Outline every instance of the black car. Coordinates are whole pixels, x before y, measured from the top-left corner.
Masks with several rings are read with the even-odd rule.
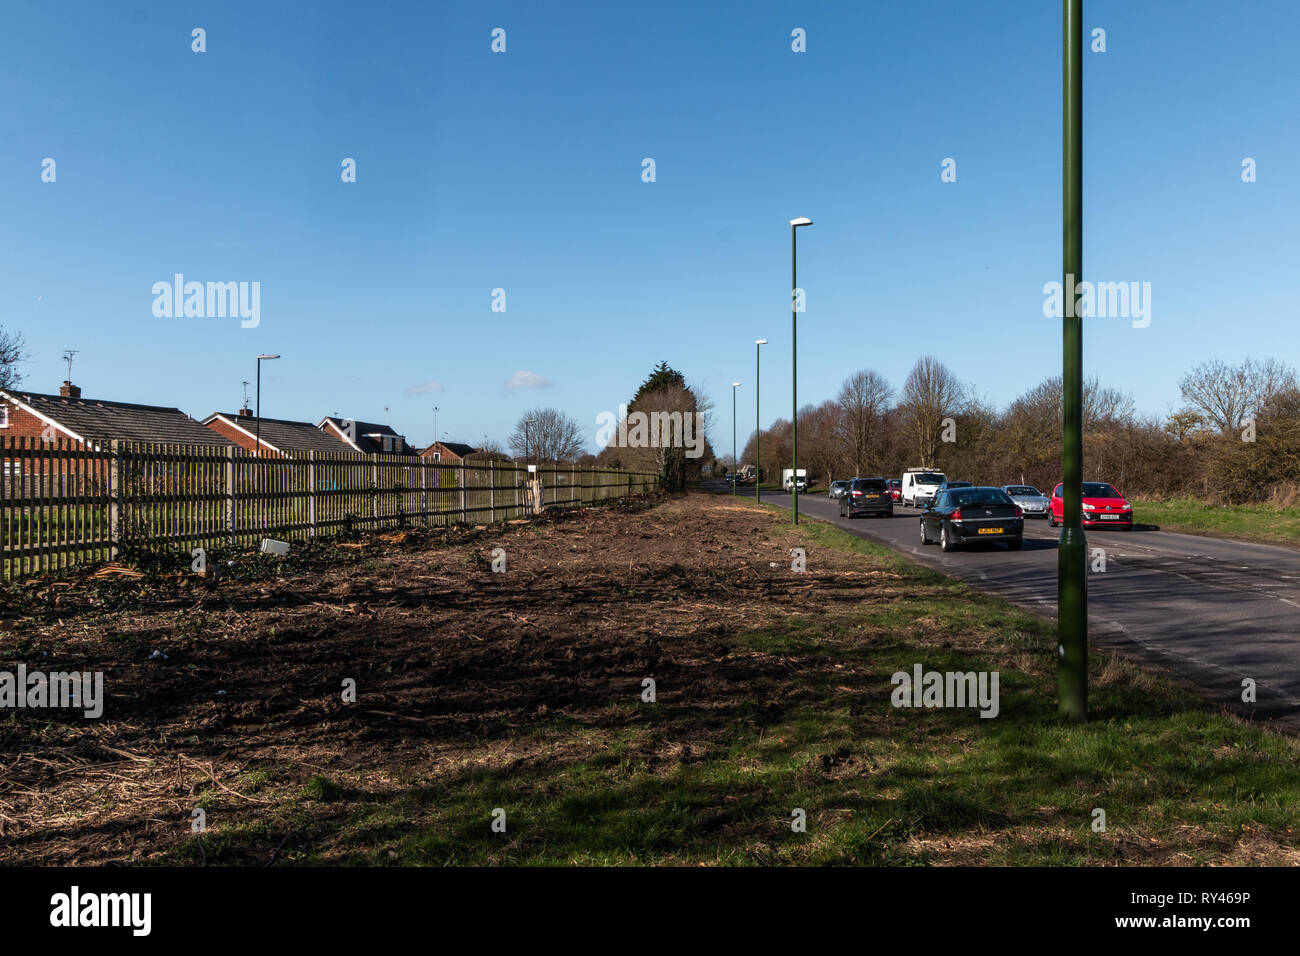
[[[945,490],[959,488],[968,488],[975,487],[972,482],[964,481],[946,481],[937,486],[933,500],[937,500],[939,493]]]
[[[921,544],[939,543],[946,553],[960,545],[972,541],[1006,541],[1012,550],[1021,550],[1023,543],[1023,512],[1000,487],[970,486],[938,491],[933,502],[923,513],[920,519]]]
[[[877,514],[893,517],[893,502],[885,478],[855,478],[850,483],[844,494],[840,498],[840,517],[853,517],[864,514]]]

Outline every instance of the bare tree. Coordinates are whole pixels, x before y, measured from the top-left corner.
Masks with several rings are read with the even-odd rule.
[[[0,326],[0,388],[10,388],[18,385],[21,381],[22,377],[18,370],[18,364],[29,356],[24,352],[25,344],[20,333],[8,333]]]
[[[1272,358],[1259,361],[1249,358],[1239,366],[1230,366],[1218,358],[1199,364],[1180,380],[1179,385],[1184,400],[1204,414],[1206,421],[1226,434],[1241,430],[1246,418],[1255,417],[1282,391],[1297,388],[1296,372],[1289,366]]]
[[[840,438],[842,410],[837,401],[829,400],[817,406],[808,405],[799,410],[799,467],[806,469],[810,487],[817,484],[829,485],[837,473],[842,473],[848,469],[849,465],[845,446]]]
[[[1204,416],[1195,409],[1183,408],[1183,409],[1170,413],[1163,426],[1164,430],[1176,440],[1183,441],[1192,433],[1204,424]]]
[[[930,355],[917,360],[903,385],[901,406],[908,425],[914,450],[921,457],[921,467],[933,467],[938,453],[944,418],[953,415],[965,401],[966,388],[947,367]]]
[[[893,390],[885,378],[874,370],[860,370],[845,380],[836,400],[841,410],[837,425],[837,434],[854,475],[866,474],[869,460],[877,456],[882,443],[882,437],[879,433],[882,417],[892,398]]]
[[[792,431],[790,419],[777,419],[766,429],[761,432],[761,461],[756,457],[754,446],[756,435],[752,434],[746,443],[741,460],[756,462],[762,479],[771,479],[775,476],[779,477],[781,469],[789,467],[792,455]]]
[[[509,438],[509,445],[518,457],[540,462],[571,462],[583,453],[583,433],[578,423],[554,408],[535,408],[527,411],[521,416]]]
[[[1135,416],[1135,404],[1131,393],[1101,385],[1096,376],[1083,381],[1083,424],[1086,431],[1114,424],[1127,424]],[[1063,381],[1061,376],[1053,376],[1046,379],[1015,400],[1007,410],[1008,418],[1024,418],[1045,429],[1050,428],[1053,435],[1060,433],[1063,416]]]

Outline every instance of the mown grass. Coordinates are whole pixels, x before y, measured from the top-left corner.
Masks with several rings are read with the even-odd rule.
[[[1197,499],[1184,497],[1164,500],[1133,499],[1134,513],[1136,522],[1158,525],[1162,530],[1216,536],[1266,543],[1300,546],[1300,507],[1280,508],[1269,505],[1216,505]]]
[[[313,794],[287,791],[277,813],[299,832],[329,832],[304,850],[288,846],[283,860],[296,863],[593,865],[934,864],[1114,864],[1295,863],[1300,860],[1300,743],[1221,714],[1176,686],[1109,657],[1090,660],[1092,720],[1085,725],[1063,723],[1056,714],[1054,638],[1050,624],[830,525],[805,518],[797,530],[812,563],[823,550],[856,554],[855,569],[881,573],[895,582],[853,612],[797,614],[773,628],[738,629],[722,637],[728,656],[754,655],[782,661],[783,707],[773,707],[776,685],[757,678],[723,726],[700,732],[705,716],[666,681],[657,702],[611,705],[607,720],[575,721],[564,715],[520,725],[514,743],[541,757],[495,765],[470,762],[437,772],[413,769],[409,777],[380,786],[337,779],[313,782]],[[987,720],[972,709],[910,709],[891,706],[891,676],[920,662],[926,670],[999,671],[1000,713]],[[219,860],[223,846],[277,835],[251,832],[213,837],[207,860]],[[773,508],[774,532],[795,531]],[[491,829],[497,809],[505,812],[505,832]],[[1105,811],[1105,832],[1094,830],[1097,809]],[[799,810],[806,818],[805,833],[791,827]]]

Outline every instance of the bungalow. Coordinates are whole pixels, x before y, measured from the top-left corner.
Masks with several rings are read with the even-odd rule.
[[[335,417],[327,416],[317,426],[321,431],[345,443],[351,450],[366,454],[390,454],[416,456],[415,450],[409,446],[404,437],[389,426]]]
[[[480,450],[465,443],[436,441],[419,453],[421,457],[448,463],[457,463],[462,461],[469,455]]]
[[[130,441],[215,446],[226,446],[231,443],[176,408],[134,404],[116,401],[83,399],[79,387],[65,380],[58,395],[36,393],[14,388],[0,391],[0,438],[23,438],[67,441],[97,447],[115,439]]]
[[[283,457],[289,454],[313,451],[330,454],[346,453],[353,450],[308,422],[261,418],[260,424],[250,409],[243,408],[237,413],[213,413],[201,423],[208,429],[246,450],[256,451],[260,435],[261,455]]]

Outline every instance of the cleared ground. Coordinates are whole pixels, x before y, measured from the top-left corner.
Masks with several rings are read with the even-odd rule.
[[[0,618],[1,666],[104,670],[109,701],[102,719],[21,710],[0,716],[0,863],[886,863],[1300,863],[1300,744],[1242,723],[1117,659],[1094,660],[1093,723],[1074,727],[1057,722],[1052,633],[1042,621],[825,524],[793,527],[772,509],[695,494],[653,506],[584,510],[544,523],[357,547],[325,545],[253,580],[43,581],[6,592]],[[904,709],[891,706],[892,674],[920,664],[927,670],[1000,671],[1000,714],[984,720],[972,709]],[[193,809],[206,811],[207,834],[191,833]],[[793,547],[806,549],[807,571],[791,570]],[[507,571],[491,571],[492,549],[504,549]],[[346,679],[356,680],[356,703],[341,700]],[[656,681],[657,700],[643,701],[645,679]],[[492,830],[495,810],[504,811],[505,833]],[[1106,811],[1106,831],[1094,831],[1097,808]],[[807,832],[791,829],[802,810]]]

